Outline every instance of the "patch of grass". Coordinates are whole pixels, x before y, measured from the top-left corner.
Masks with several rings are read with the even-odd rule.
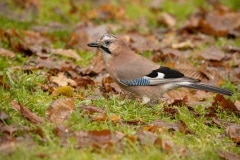
[[[221,3],[229,7],[230,8],[232,8],[239,11],[240,10],[240,6],[239,8],[240,4],[240,1],[238,0],[230,0],[232,1],[226,0],[220,0]]]
[[[58,0],[51,1],[47,1],[43,0],[45,1],[41,1],[41,6],[42,4],[41,10],[38,17],[37,21],[42,24],[45,24],[49,22],[59,22],[66,23],[70,21],[70,23],[72,19],[71,15],[68,14],[70,9],[69,2],[70,1]],[[68,16],[65,17],[65,15],[69,15]],[[71,17],[71,19],[68,17],[69,16]]]
[[[0,28],[5,30],[6,29],[10,29],[8,28],[19,30],[21,30],[29,28],[32,24],[32,22],[18,22],[14,20],[12,20],[3,16],[0,16],[0,24],[1,24]]]
[[[162,10],[173,15],[173,16],[177,18],[178,21],[184,21],[189,15],[195,11],[197,7],[200,7],[205,5],[205,1],[203,0],[194,0],[181,2],[177,2],[173,0],[165,0],[161,6]]]

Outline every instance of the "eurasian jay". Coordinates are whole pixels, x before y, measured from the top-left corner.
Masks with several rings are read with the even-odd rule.
[[[99,39],[96,42],[88,43],[88,47],[95,47],[100,49],[103,60],[107,71],[116,83],[121,87],[126,90],[142,97],[143,99],[143,104],[147,103],[151,100],[157,100],[167,91],[176,88],[180,87],[184,87],[202,90],[208,91],[230,96],[234,93],[228,89],[220,88],[202,83],[198,80],[186,76],[182,73],[176,70],[167,67],[161,66],[142,56],[134,53],[126,44],[124,41],[114,35],[109,34],[105,34]]]

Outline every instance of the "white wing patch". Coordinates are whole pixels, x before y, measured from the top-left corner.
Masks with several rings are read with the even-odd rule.
[[[155,78],[164,78],[165,74],[158,72],[158,76]]]
[[[157,77],[152,78],[147,76],[142,77],[144,78],[149,79],[159,79],[157,80],[162,79],[163,79],[165,75],[164,73],[161,73],[159,71]]]

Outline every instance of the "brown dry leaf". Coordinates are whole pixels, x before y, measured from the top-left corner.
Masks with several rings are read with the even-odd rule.
[[[236,124],[233,124],[226,127],[226,133],[235,143],[240,144],[240,125]]]
[[[160,52],[158,52],[154,53],[152,57],[151,56],[152,61],[156,62],[154,63],[161,62],[168,62],[176,59],[176,60],[183,56],[183,53],[180,51],[175,49],[169,48],[164,48],[160,50],[162,51]]]
[[[57,88],[52,92],[53,97],[54,96],[56,96],[63,95],[69,97],[73,97],[74,93],[74,89],[70,86],[61,86]]]
[[[193,64],[183,63],[178,63],[180,64],[175,64],[174,67],[175,68],[181,72],[186,76],[189,77],[203,81],[203,80],[207,80],[211,79],[207,76],[205,68],[198,68],[192,65]]]
[[[176,43],[174,43],[170,46],[174,49],[191,49],[195,47],[192,41],[188,40],[185,40],[187,41]]]
[[[104,68],[105,69],[104,63],[102,59],[101,54],[99,51],[96,56],[92,59],[91,63],[88,67],[81,70],[80,69],[80,73],[82,73],[84,75],[95,75],[100,73],[103,72]]]
[[[64,49],[60,48],[58,49],[51,49],[51,51],[50,52],[54,54],[61,55],[63,56],[72,58],[78,61],[82,59],[81,58],[77,53],[75,50],[71,49]]]
[[[235,113],[239,115],[240,115],[240,108],[235,105],[231,100],[225,98],[223,95],[217,94],[215,97],[215,99],[212,105],[214,106],[219,105],[220,105],[222,109],[227,110],[233,111]]]
[[[210,47],[204,51],[201,55],[205,60],[208,60],[221,61],[224,59],[225,55],[222,51],[214,46],[212,46]]]
[[[69,29],[69,25],[67,24],[66,24],[59,22],[51,22],[44,24],[34,25],[31,27],[33,31],[38,32],[46,33],[53,32],[61,31],[65,31]]]
[[[179,132],[186,134],[191,134],[192,132],[187,126],[185,122],[181,120],[179,120],[176,124],[176,125],[178,128]]]
[[[154,11],[162,10],[161,9],[161,7],[164,1],[165,0],[152,0],[149,4],[149,8]]]
[[[199,32],[199,31],[203,33],[215,36],[239,36],[238,29],[240,26],[240,21],[239,16],[240,18],[240,12],[233,11],[225,7],[221,6],[217,6],[217,8],[213,8],[216,10],[211,11],[201,10],[191,15],[189,20],[185,26],[183,30],[185,30],[191,33],[195,31]]]
[[[90,115],[90,119],[93,121],[97,122],[102,121],[107,121],[108,119],[107,115],[105,114],[101,114],[100,113],[96,114]]]
[[[71,98],[59,98],[51,103],[51,104],[46,111],[46,116],[49,121],[56,124],[61,124],[68,120],[73,112],[74,112],[75,108],[74,100]]]
[[[231,152],[225,151],[218,151],[218,154],[221,159],[226,160],[240,160],[240,156],[237,154]]]
[[[178,115],[178,110],[177,109],[172,107],[173,106],[164,106],[163,108],[163,112],[172,117],[174,117],[177,113]]]
[[[112,93],[122,93],[122,91],[120,87],[116,84],[110,76],[106,77],[103,77],[102,82],[103,92],[107,93],[111,92]]]
[[[14,58],[15,57],[15,53],[9,50],[2,48],[0,48],[0,56],[9,57],[10,58]]]
[[[162,150],[168,153],[168,154],[172,153],[174,144],[173,142],[167,139],[162,139],[161,142],[161,146]]]
[[[0,111],[0,121],[4,121],[8,119],[9,117],[10,116],[3,111]]]
[[[0,75],[0,86],[4,88],[3,89],[7,90],[10,89],[10,85],[7,83],[6,82],[4,79],[4,76],[2,75]]]
[[[90,84],[90,86],[94,86],[94,82],[90,77],[86,76],[82,77],[84,76],[77,76],[79,77],[71,78],[77,83],[77,87],[82,88],[80,87],[85,87],[85,88],[89,86]]]
[[[80,106],[80,110],[81,109],[85,112],[89,114],[99,113],[104,114],[106,114],[106,111],[103,109],[102,108],[90,105],[86,106]]]
[[[240,109],[240,101],[238,100],[236,100],[234,104],[235,104],[236,108]]]
[[[72,61],[60,60],[55,58],[41,57],[36,57],[38,58],[34,59],[30,62],[32,66],[32,68],[48,68],[46,69],[57,70],[63,72],[63,71],[67,71],[76,69],[77,67]],[[31,70],[31,67],[29,67],[30,68]]]
[[[86,114],[90,115],[90,119],[93,121],[106,121],[107,119],[106,111],[104,109],[94,106],[91,105],[87,106],[80,106],[81,110],[82,109],[84,114]]]
[[[97,149],[99,148],[103,149],[107,149],[112,146],[114,145],[116,147],[121,141],[124,137],[125,136],[124,134],[120,132],[116,132],[109,130],[101,130],[99,131],[80,131],[76,132],[77,145],[77,149],[78,148],[92,147]]]
[[[176,25],[176,21],[175,16],[174,18],[171,14],[164,12],[163,14],[162,12],[160,19],[157,21],[164,24],[169,28],[174,28]]]
[[[11,46],[14,50],[15,51],[23,53],[26,55],[30,56],[34,54],[39,55],[43,54],[46,55],[45,53],[48,53],[50,48],[52,44],[51,40],[43,34],[39,32],[30,31],[28,30],[20,33],[13,30],[8,30],[6,33],[6,37],[7,37]]]
[[[52,76],[50,77],[50,81],[54,82],[55,83],[59,86],[66,86],[68,85],[73,86],[77,86],[77,83],[72,79],[67,77],[64,72],[60,72],[56,75],[58,76]]]
[[[185,123],[186,122],[184,122],[181,120],[180,120],[175,123],[167,123],[163,121],[159,120],[156,120],[154,121],[148,125],[150,128],[147,129],[151,129],[153,127],[155,131],[158,127],[159,129],[164,128],[170,131],[172,130],[174,131],[178,131],[184,134],[190,134],[192,133]],[[147,128],[147,127],[146,126],[146,130]]]
[[[211,105],[211,102],[207,101],[213,94],[213,93],[200,90],[196,90],[185,88],[180,88],[177,90],[173,90],[169,91],[163,95],[163,100],[165,100],[169,106],[175,105],[179,106],[188,105],[196,105],[198,104]]]
[[[30,147],[35,144],[34,143],[33,138],[28,134],[23,134],[23,135],[15,137],[16,135],[15,136],[7,135],[1,135],[0,142],[0,153],[6,154],[10,154],[14,152],[18,147],[25,145]]]
[[[137,133],[137,138],[141,144],[141,145],[145,145],[147,146],[161,143],[161,139],[158,137],[156,133],[154,133],[147,131],[139,130]]]
[[[0,131],[0,133],[6,133],[10,135],[14,135],[12,134],[19,130],[19,128],[14,125],[7,125],[5,126],[1,126]]]
[[[39,0],[13,0],[11,1],[1,1],[0,4],[0,14],[5,17],[7,17],[11,20],[17,21],[20,22],[24,22],[26,21],[31,22],[35,19],[39,12],[39,9],[41,5]]]
[[[93,49],[87,46],[87,43],[91,42],[96,41],[96,39],[101,37],[104,34],[109,33],[109,25],[99,25],[97,26],[92,23],[80,22],[75,28],[72,33],[71,33],[66,47],[71,48],[73,48],[81,50],[88,50],[95,51],[95,49]]]
[[[141,125],[145,125],[146,123],[140,118],[138,119],[128,120],[122,121],[125,123],[123,124],[133,125],[137,125],[137,126]]]
[[[65,147],[67,147],[69,145],[68,140],[68,138],[76,136],[75,135],[75,134],[73,130],[69,127],[61,125],[58,125],[53,131],[54,134],[59,137],[61,141],[61,145]]]
[[[109,3],[106,3],[101,6],[96,10],[89,11],[89,13],[87,13],[87,14],[90,19],[111,20],[122,20],[126,19],[125,15],[125,11],[124,8],[115,6]]]
[[[18,146],[19,145],[15,137],[14,137],[7,135],[3,135],[5,136],[1,136],[0,141],[0,152],[3,153],[9,154],[10,153],[14,152],[15,150]]]
[[[15,101],[11,101],[11,105],[15,110],[20,112],[22,116],[26,118],[31,122],[35,124],[39,124],[43,123],[44,119],[43,121],[43,118],[37,115],[31,111],[26,107],[23,106]]]
[[[136,33],[129,33],[126,35],[122,35],[121,38],[129,44],[129,47],[137,52],[151,51],[155,51],[160,49],[160,47],[158,41],[155,36],[151,35],[146,36]]]

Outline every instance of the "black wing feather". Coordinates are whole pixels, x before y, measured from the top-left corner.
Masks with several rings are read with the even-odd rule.
[[[154,70],[149,74],[145,76],[153,78],[157,77],[159,72],[164,74],[164,78],[180,78],[184,77],[184,73],[183,75],[182,73],[178,71],[167,67],[162,66],[158,69]]]

